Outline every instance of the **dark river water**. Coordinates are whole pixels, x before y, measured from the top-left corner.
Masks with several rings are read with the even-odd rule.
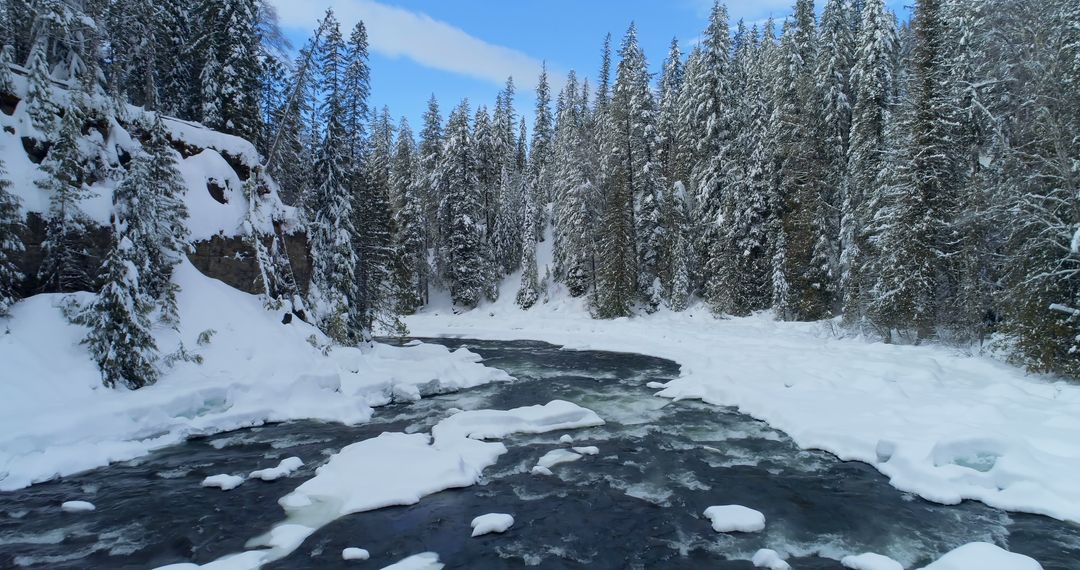
[[[919,567],[967,541],[987,541],[1035,558],[1047,569],[1080,569],[1080,526],[1038,516],[1003,512],[974,502],[944,507],[895,490],[874,468],[815,451],[800,450],[785,435],[733,410],[690,401],[675,402],[655,397],[647,382],[672,380],[679,371],[673,362],[638,355],[561,349],[544,343],[435,340],[452,347],[465,346],[483,356],[486,364],[507,370],[518,380],[381,408],[370,423],[354,427],[310,421],[268,425],[192,440],[145,457],[0,495],[0,568],[145,568],[179,562],[205,563],[244,549],[245,543],[285,519],[277,500],[313,475],[314,469],[343,446],[389,431],[427,431],[454,409],[505,409],[565,399],[596,411],[608,424],[594,428],[503,439],[509,450],[476,486],[433,494],[412,505],[345,516],[315,532],[295,553],[267,568],[378,568],[423,551],[437,552],[447,568],[674,568],[751,569],[749,559],[760,547],[781,551],[795,570],[840,568],[839,557],[869,551],[890,556],[908,567]],[[710,505],[741,504],[763,512],[768,520],[764,531],[751,534],[717,534],[702,513]],[[221,473],[241,473],[272,466],[290,455],[304,459],[304,468],[276,482],[249,481],[229,493],[199,486],[205,476]],[[528,473],[539,457],[558,446],[562,434],[571,433],[577,445],[596,445],[601,453],[553,467],[553,478]],[[517,521],[508,532],[469,539],[471,518],[489,512],[511,513]],[[93,513],[60,513],[61,501],[85,498],[98,507]],[[341,551],[348,546],[370,550],[368,562],[342,561]]]

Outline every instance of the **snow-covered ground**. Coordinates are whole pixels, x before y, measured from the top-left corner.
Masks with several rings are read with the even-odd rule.
[[[681,377],[659,388],[658,396],[676,399],[691,398],[722,406],[732,406],[789,434],[799,446],[829,451],[843,459],[867,462],[889,477],[895,487],[947,505],[971,498],[1002,509],[1042,514],[1080,523],[1080,488],[1074,475],[1080,471],[1080,386],[1029,374],[990,358],[966,356],[946,347],[890,345],[834,336],[823,324],[778,322],[768,314],[736,319],[717,319],[700,305],[681,313],[662,311],[652,315],[610,320],[591,320],[581,299],[571,299],[555,285],[547,300],[526,312],[514,305],[519,276],[505,280],[497,301],[457,315],[445,298],[405,321],[414,336],[453,336],[492,340],[542,340],[570,348],[632,352],[670,359],[681,364]],[[537,252],[541,276],[551,263],[550,237]]]
[[[183,343],[189,353],[200,356],[203,362],[176,361],[156,385],[135,391],[103,388],[96,366],[80,342],[87,330],[67,322],[61,312],[62,295],[39,295],[16,304],[10,318],[0,320],[0,362],[4,362],[0,384],[0,490],[13,490],[48,479],[133,458],[192,436],[226,431],[273,421],[308,419],[357,423],[369,420],[374,405],[509,379],[507,373],[479,365],[477,355],[465,350],[452,352],[438,344],[401,347],[378,345],[369,350],[335,348],[323,355],[324,338],[312,327],[294,319],[290,325],[281,324],[283,313],[267,311],[258,299],[205,276],[185,262],[174,276],[181,288],[179,299],[180,330],[161,327],[155,334],[163,354],[173,353]]]

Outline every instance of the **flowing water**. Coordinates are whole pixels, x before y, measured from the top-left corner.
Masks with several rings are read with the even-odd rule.
[[[504,409],[565,399],[596,411],[608,424],[595,428],[503,439],[509,450],[476,486],[437,493],[414,504],[346,516],[314,533],[296,552],[268,568],[379,568],[418,552],[435,551],[448,568],[732,568],[752,569],[749,559],[760,547],[785,552],[793,569],[839,569],[842,555],[869,551],[890,556],[909,568],[924,565],[952,548],[971,541],[988,541],[1039,560],[1047,570],[1080,569],[1080,526],[1034,515],[1007,513],[972,501],[954,506],[937,505],[891,488],[883,476],[866,464],[841,461],[828,453],[798,449],[785,435],[737,411],[690,401],[674,402],[656,397],[646,383],[673,379],[679,371],[673,362],[639,355],[588,351],[568,351],[543,343],[437,339],[452,348],[465,346],[483,356],[487,365],[505,369],[518,380],[381,408],[370,423],[354,427],[307,421],[268,425],[192,440],[142,458],[0,495],[0,567],[73,568],[144,568],[185,561],[204,563],[244,549],[245,543],[284,519],[277,500],[314,474],[314,469],[343,446],[389,431],[423,432],[458,409]],[[702,513],[707,506],[737,503],[764,512],[768,524],[760,534],[717,534]],[[199,486],[206,475],[246,472],[273,466],[290,455],[302,458],[306,465],[290,477],[273,482],[249,481],[229,493]],[[554,477],[530,474],[540,455],[559,447],[562,434],[570,433],[578,446],[598,446],[599,454],[553,467]],[[489,512],[511,513],[517,521],[508,532],[469,539],[471,518]],[[91,513],[61,513],[59,503],[73,499],[90,500],[98,509]],[[341,550],[352,546],[369,549],[371,561],[342,561]]]

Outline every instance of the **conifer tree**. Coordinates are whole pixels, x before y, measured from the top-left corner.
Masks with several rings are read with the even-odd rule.
[[[469,125],[469,103],[464,99],[453,111],[448,120],[439,173],[439,178],[445,190],[445,195],[439,209],[442,219],[439,224],[444,228],[442,244],[443,278],[455,304],[464,307],[474,307],[485,294],[486,262],[482,232],[480,191],[476,175],[474,138]]]
[[[535,203],[537,192],[534,188],[527,188],[524,193],[525,206],[523,219],[522,259],[521,263],[522,271],[521,282],[516,298],[517,305],[523,309],[528,309],[535,305],[539,298],[540,290],[536,252],[538,238],[536,234],[537,225],[533,221],[536,217],[535,211],[536,207]]]
[[[38,274],[38,278],[43,290],[51,292],[71,292],[87,288],[91,281],[85,269],[86,250],[85,238],[92,224],[80,207],[80,202],[88,195],[85,184],[86,168],[79,147],[82,124],[82,116],[77,102],[68,107],[64,115],[58,139],[41,166],[44,175],[37,180],[38,187],[49,195],[49,208],[46,218],[46,236],[42,246],[43,261]]]
[[[403,314],[411,314],[427,302],[427,281],[428,277],[427,250],[425,243],[425,218],[422,181],[417,174],[415,141],[407,120],[403,117],[400,122],[390,175],[390,188],[397,201],[395,208],[394,226],[397,233],[395,243],[399,258],[395,265],[396,271],[398,311]]]
[[[3,161],[0,159],[0,316],[6,316],[18,297],[17,288],[23,277],[16,264],[16,256],[20,255],[25,249],[21,236],[22,220],[18,199],[11,191],[11,182],[7,179]]]
[[[309,222],[309,238],[312,261],[312,280],[310,290],[311,306],[321,329],[337,342],[346,343],[366,338],[367,334],[361,327],[362,318],[357,292],[357,272],[358,258],[353,197],[349,189],[349,176],[353,169],[347,153],[348,135],[345,131],[344,80],[344,44],[333,14],[328,12],[326,19],[330,22],[321,55],[321,79],[326,89],[321,114],[326,123],[315,166],[315,185],[306,197],[305,202]]]

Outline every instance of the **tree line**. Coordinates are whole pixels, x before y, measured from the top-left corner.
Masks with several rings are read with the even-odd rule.
[[[516,303],[527,310],[557,283],[602,319],[664,309],[682,311],[699,298],[717,314],[738,316],[769,309],[785,321],[839,318],[849,329],[892,342],[944,341],[970,344],[990,341],[1031,370],[1077,375],[1080,325],[1080,97],[1080,6],[1070,0],[917,0],[910,21],[901,21],[879,0],[827,0],[819,17],[811,0],[796,0],[791,17],[759,26],[731,25],[724,4],[715,4],[701,40],[685,53],[674,39],[658,76],[653,76],[632,24],[617,48],[607,36],[594,82],[571,71],[558,94],[551,93],[546,68],[537,81],[535,118],[530,130],[514,108],[515,85],[510,78],[490,108],[461,101],[445,117],[433,95],[417,135],[385,108],[371,109],[367,35],[362,22],[345,36],[331,11],[290,62],[271,9],[257,0],[9,0],[4,23],[4,59],[81,88],[94,101],[99,93],[252,140],[262,155],[266,175],[251,184],[273,184],[304,213],[313,265],[311,284],[302,300],[277,243],[253,237],[268,301],[289,304],[339,342],[358,342],[426,304],[433,288],[445,288],[458,306],[468,309],[497,296],[504,277],[520,273]],[[551,239],[555,263],[541,275],[536,256],[539,242]],[[45,5],[92,15],[90,19],[51,17]]]

